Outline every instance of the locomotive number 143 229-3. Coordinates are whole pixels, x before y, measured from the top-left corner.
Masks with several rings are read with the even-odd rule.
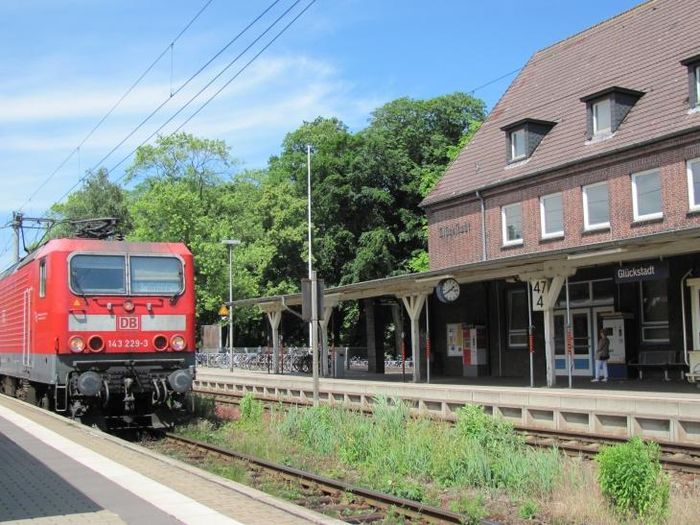
[[[141,338],[129,338],[123,339],[107,339],[107,348],[122,349],[142,349],[148,347],[149,341],[147,338],[139,339]]]

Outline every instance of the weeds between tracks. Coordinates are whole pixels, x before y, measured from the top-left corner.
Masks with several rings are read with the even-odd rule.
[[[442,506],[463,514],[467,523],[486,517],[506,523],[583,523],[614,524],[622,522],[599,490],[595,464],[578,458],[562,457],[556,449],[534,450],[527,447],[509,423],[490,417],[477,406],[467,406],[459,411],[457,425],[451,425],[420,418],[412,418],[406,405],[378,398],[371,416],[354,411],[326,406],[318,407],[275,408],[263,414],[260,403],[251,397],[237,409],[220,409],[220,415],[227,410],[235,413],[236,421],[228,421],[215,417],[199,422],[181,430],[184,434],[249,454],[433,505]],[[671,485],[670,512],[675,525],[695,522],[694,501],[700,495],[693,476],[673,474]],[[202,401],[200,409],[210,415],[214,412],[213,401]]]

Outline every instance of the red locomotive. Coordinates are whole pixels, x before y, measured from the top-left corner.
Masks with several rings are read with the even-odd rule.
[[[149,243],[79,239],[57,239],[49,242],[0,275],[0,387],[5,394],[19,397],[59,412],[109,428],[170,426],[183,408],[194,378],[195,326],[193,256],[181,243]]]

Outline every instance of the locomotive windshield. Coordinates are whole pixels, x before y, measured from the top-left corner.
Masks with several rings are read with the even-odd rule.
[[[72,292],[81,295],[144,294],[161,295],[178,295],[184,290],[182,262],[177,257],[157,256],[129,256],[128,261],[129,270],[127,279],[127,258],[122,255],[77,254],[70,259],[70,281]]]
[[[130,256],[130,285],[131,293],[140,294],[165,294],[170,295],[179,294],[183,289],[183,277],[182,264],[179,259],[172,257],[160,257]]]
[[[74,255],[70,261],[70,277],[71,289],[80,294],[126,294],[125,271],[125,257],[121,256],[95,255]]]

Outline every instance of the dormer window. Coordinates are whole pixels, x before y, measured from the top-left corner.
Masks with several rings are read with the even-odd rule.
[[[510,133],[511,155],[511,160],[515,161],[526,157],[526,150],[525,137],[526,133],[524,127],[519,129],[515,130]]]
[[[611,133],[611,117],[610,108],[611,106],[609,98],[604,98],[592,104],[593,132],[593,136]]]
[[[682,64],[688,67],[689,90],[689,97],[688,97],[690,109],[700,108],[700,55],[697,55],[688,59],[681,61]]]
[[[556,123],[552,122],[530,119],[523,119],[501,128],[506,133],[507,157],[507,162],[510,163],[521,161],[530,157],[538,146],[546,134],[551,130]]]
[[[614,134],[636,102],[645,93],[615,86],[582,98],[581,101],[587,103],[587,136],[588,140],[606,138]]]

